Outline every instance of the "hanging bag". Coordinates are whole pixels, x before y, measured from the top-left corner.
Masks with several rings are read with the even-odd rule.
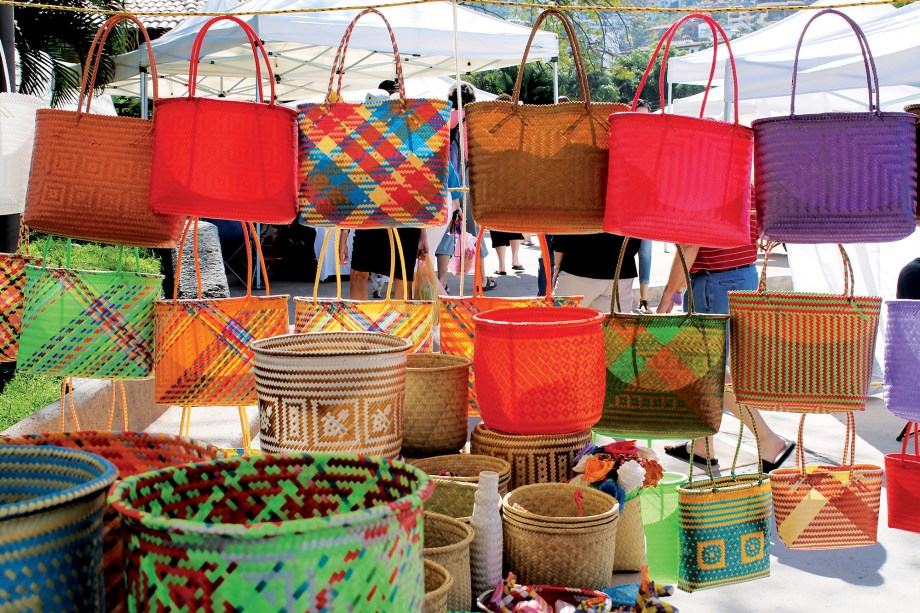
[[[920,372],[920,353],[917,348],[920,344],[920,300],[897,299],[886,301],[885,353],[884,372],[884,398],[888,410],[895,415],[912,422],[920,421],[920,397],[917,386],[917,377]]]
[[[0,362],[13,362],[17,360],[24,302],[24,293],[26,282],[26,265],[39,266],[42,258],[29,255],[28,230],[24,224],[20,223],[20,233],[16,254],[0,253]]]
[[[77,112],[39,108],[36,117],[36,134],[24,221],[32,229],[65,237],[119,245],[170,249],[176,245],[181,229],[182,218],[150,211],[149,197],[154,131],[157,121],[128,117],[90,114],[93,93],[106,41],[119,22],[127,20],[135,24],[147,43],[155,102],[158,94],[158,78],[147,32],[141,23],[132,15],[120,14],[109,18],[96,34],[84,66]]]
[[[0,215],[21,214],[24,210],[34,142],[36,110],[46,105],[44,101],[35,96],[16,93],[14,89],[13,71],[8,67],[5,53],[0,52],[0,57],[6,87],[4,92],[0,92]]]
[[[728,315],[696,313],[692,292],[688,292],[688,312],[684,314],[651,315],[620,312],[618,284],[627,238],[621,249],[614,280],[610,314],[606,316],[603,326],[606,352],[606,394],[601,421],[593,428],[597,432],[608,436],[655,439],[697,438],[711,435],[718,431],[721,422],[725,375],[726,330]],[[689,288],[690,279],[682,247],[677,246]]]
[[[605,184],[607,180],[608,115],[625,111],[629,108],[621,103],[592,103],[586,70],[574,28],[568,16],[558,9],[548,9],[541,13],[535,22],[523,56],[510,102],[502,101],[475,102],[465,108],[469,154],[468,159],[473,216],[477,223],[492,229],[513,232],[580,234],[600,232],[603,223]],[[570,43],[583,101],[548,105],[519,105],[523,77],[531,45],[545,19],[552,15],[560,20]]]
[[[373,8],[359,13],[348,27],[342,39],[331,71],[327,95],[323,103],[307,103],[298,106],[298,121],[300,133],[299,163],[301,180],[299,222],[313,226],[336,226],[348,228],[415,227],[440,226],[446,222],[445,200],[448,175],[449,131],[449,106],[446,101],[433,99],[407,99],[400,56],[392,29],[383,14]],[[349,41],[358,20],[366,14],[376,14],[383,20],[391,39],[395,60],[398,99],[359,103],[347,103],[342,100],[341,90]],[[338,87],[332,90],[338,72]]]
[[[753,125],[756,143],[755,175],[756,203],[764,234],[771,240],[789,243],[851,243],[893,241],[909,236],[916,227],[917,191],[917,164],[916,115],[900,112],[881,112],[878,74],[865,34],[853,20],[839,11],[826,9],[813,16],[805,26],[798,42],[793,70],[790,116],[754,120]],[[795,96],[799,53],[808,27],[824,14],[837,15],[845,20],[855,32],[864,60],[869,91],[869,111],[859,112],[795,115]]]
[[[904,107],[904,111],[912,114],[916,116],[920,115],[920,104],[910,104]],[[917,139],[918,145],[918,151],[920,151],[920,119],[916,119]],[[920,207],[918,207],[917,216],[917,225],[920,226]]]
[[[734,392],[739,403],[756,409],[810,413],[836,413],[864,410],[871,376],[882,298],[877,296],[854,296],[855,278],[851,264],[843,247],[839,246],[844,265],[844,291],[842,295],[798,292],[767,292],[766,280],[769,255],[777,243],[769,243],[757,291],[731,291],[728,295],[730,317],[731,369]]]
[[[920,533],[920,472],[920,430],[917,422],[909,422],[903,439],[901,453],[886,454],[885,459],[886,485],[888,509],[888,527]],[[914,439],[914,454],[907,454],[907,444],[912,435]]]
[[[226,15],[208,20],[197,34],[191,52],[188,96],[158,100],[153,104],[158,118],[154,130],[153,169],[150,184],[150,205],[155,212],[288,225],[297,215],[297,144],[296,111],[276,104],[274,76],[268,54],[253,29],[237,17]],[[195,97],[199,63],[205,35],[211,26],[223,20],[231,20],[243,29],[252,45],[258,91],[257,102],[234,101]],[[261,56],[265,63],[266,77],[270,85],[269,100],[264,101]]]
[[[714,247],[731,247],[750,243],[750,172],[753,154],[753,134],[750,128],[739,124],[737,95],[734,101],[734,123],[703,119],[703,110],[714,75],[716,58],[714,50],[712,67],[699,118],[662,113],[649,114],[623,113],[610,116],[609,146],[610,156],[604,231],[637,238]],[[660,80],[660,106],[664,109],[665,78],[670,47],[680,27],[689,20],[700,19],[708,25],[716,42],[721,35],[729,55],[734,91],[738,91],[734,59],[727,37],[719,24],[706,15],[694,14],[679,19],[663,36],[651,58],[637,90],[631,108],[635,111],[642,90],[655,65],[660,49],[664,46]],[[635,149],[638,143],[642,144],[641,156]]]

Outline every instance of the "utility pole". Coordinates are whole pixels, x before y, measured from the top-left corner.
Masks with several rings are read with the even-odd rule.
[[[15,46],[14,9],[13,5],[0,5],[0,41],[2,41],[0,52],[4,53],[10,73],[9,77],[12,89],[16,81],[16,67],[14,50]],[[0,215],[0,252],[14,253],[17,247],[19,228],[19,215]],[[6,91],[5,79],[0,78],[0,92]]]

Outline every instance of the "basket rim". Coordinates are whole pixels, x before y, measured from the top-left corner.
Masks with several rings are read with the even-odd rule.
[[[502,508],[503,514],[521,517],[528,521],[538,522],[542,524],[561,524],[582,525],[586,523],[600,522],[606,518],[611,518],[611,521],[619,516],[620,508],[618,501],[613,497],[596,489],[585,486],[568,483],[538,483],[520,486],[509,492],[502,499]],[[557,492],[566,490],[574,494],[575,491],[582,491],[589,496],[605,498],[609,498],[613,504],[609,510],[602,513],[578,517],[554,516],[543,515],[528,510],[526,514],[518,512],[513,507],[514,500],[512,500],[515,494],[519,495],[526,491],[537,489],[551,489]]]
[[[806,477],[817,472],[828,474],[835,473],[842,473],[857,472],[862,474],[873,473],[877,473],[880,477],[884,472],[883,467],[878,465],[865,463],[859,463],[850,465],[806,465]],[[768,473],[771,481],[776,477],[787,482],[789,477],[796,477],[801,476],[802,470],[797,467],[788,467],[784,468],[778,468]]]
[[[867,111],[847,111],[812,113],[800,113],[771,117],[758,118],[752,121],[750,129],[754,129],[758,126],[768,124],[802,123],[812,121],[818,122],[823,121],[839,121],[850,122],[873,118],[898,119],[910,120],[914,124],[917,116],[905,111]]]
[[[605,314],[597,310],[585,307],[565,306],[552,308],[551,315],[559,315],[560,319],[552,321],[505,321],[499,318],[504,316],[525,314],[529,308],[538,308],[542,314],[544,307],[503,308],[493,309],[476,314],[473,318],[477,325],[484,324],[489,326],[514,328],[519,327],[532,327],[553,329],[571,327],[577,327],[594,324],[599,324],[603,321]],[[571,314],[571,319],[562,318],[565,314]]]
[[[255,299],[266,302],[271,300],[280,299],[287,301],[291,295],[287,294],[258,295],[254,294],[253,295],[233,296],[225,298],[184,298],[180,299],[164,298],[158,299],[154,301],[154,307],[195,304],[212,304],[216,303],[221,304],[226,304],[230,302],[243,302]]]
[[[475,461],[491,463],[501,465],[502,471],[495,471],[498,475],[498,479],[499,483],[506,482],[510,477],[512,467],[510,462],[505,459],[483,454],[461,453],[455,454],[445,454],[412,460],[410,463],[420,469],[427,473],[426,469],[419,465],[420,461],[424,465],[431,461],[442,461],[446,458],[453,458],[462,457],[463,460],[470,459]],[[479,473],[475,475],[457,475],[453,476],[441,475],[428,475],[442,479],[473,483],[478,483],[480,478]]]
[[[443,598],[452,587],[454,582],[452,577],[448,571],[441,565],[428,559],[424,559],[425,573],[430,569],[439,575],[444,579],[440,586],[431,592],[425,591],[424,596],[424,600],[433,600]]]
[[[415,353],[408,356],[407,371],[432,372],[436,372],[471,367],[472,361],[469,357],[439,353]],[[431,356],[439,356],[437,360],[447,362],[439,366],[415,366],[411,365],[412,358],[421,357],[429,358]]]
[[[691,482],[687,481],[675,487],[678,493],[684,495],[709,495],[717,491],[733,491],[748,488],[753,485],[759,487],[770,486],[770,475],[766,473],[747,473],[749,474],[726,475],[715,477],[714,482],[706,478]]]
[[[0,504],[0,519],[6,520],[46,510],[103,491],[117,479],[117,468],[109,461],[95,454],[86,451],[50,445],[9,445],[0,447],[0,460],[5,456],[22,456],[47,460],[62,459],[82,463],[84,468],[97,471],[96,476],[81,484],[52,493],[13,503]],[[53,470],[54,466],[50,463],[49,468]]]
[[[579,440],[584,437],[586,432],[590,437],[592,428],[587,428],[569,433],[557,434],[512,434],[489,428],[481,422],[474,427],[473,432],[481,432],[480,436],[492,437],[496,439],[510,440],[515,442],[515,449],[519,449],[522,446],[518,443],[524,443],[531,444],[546,440],[559,441],[559,444],[564,444],[569,439],[574,439]]]
[[[406,353],[412,348],[412,342],[394,335],[372,332],[344,331],[336,332],[314,332],[285,334],[252,341],[250,345],[254,353],[266,356],[299,358],[353,356],[362,356]],[[353,340],[361,339],[366,342],[378,346],[372,349],[325,352],[314,355],[301,350],[275,348],[274,345],[290,340],[300,340],[309,342],[313,339],[325,338],[330,339],[335,337],[349,338]]]
[[[311,296],[295,296],[291,299],[297,304],[330,304],[339,303],[362,304],[369,302],[374,302],[382,305],[390,303],[394,304],[424,306],[434,305],[437,301],[427,300],[398,300],[394,299],[386,300],[376,300],[370,301],[345,298],[325,297],[318,297],[315,299]]]
[[[434,547],[423,546],[423,552],[438,555],[451,553],[468,547],[474,538],[475,534],[472,528],[468,524],[450,516],[430,511],[424,511],[423,516],[423,521],[433,520],[435,523],[439,522],[443,524],[447,524],[459,526],[465,535],[461,540],[449,545]]]
[[[162,280],[165,278],[163,274],[148,273],[126,270],[118,271],[104,270],[78,269],[50,266],[35,266],[27,263],[26,269],[32,269],[38,271],[67,271],[82,275],[91,274],[95,276],[116,277],[133,277],[152,280]],[[41,256],[29,256],[36,257],[41,260]],[[159,300],[153,301],[158,302]]]
[[[151,473],[144,473],[126,478],[111,489],[107,502],[120,516],[136,521],[147,528],[172,533],[205,535],[209,537],[225,537],[261,539],[268,537],[281,537],[324,530],[331,526],[348,528],[378,522],[392,514],[391,507],[416,508],[421,511],[424,500],[428,498],[433,488],[432,479],[422,471],[405,463],[373,456],[346,454],[294,452],[282,454],[264,454],[257,456],[237,456],[188,465],[165,468],[155,472],[161,477],[173,475],[191,466],[210,465],[215,471],[257,461],[275,458],[310,458],[321,462],[331,460],[367,460],[399,465],[417,478],[416,491],[388,503],[369,508],[326,516],[290,520],[237,524],[220,524],[174,518],[138,509],[125,500],[127,492]]]

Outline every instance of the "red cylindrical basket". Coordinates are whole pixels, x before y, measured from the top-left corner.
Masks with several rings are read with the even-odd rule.
[[[603,314],[593,309],[576,307],[544,308],[527,307],[488,311],[475,316],[474,363],[475,383],[482,419],[489,428],[512,434],[563,434],[589,428],[599,421],[603,405],[605,386],[605,358],[602,330]]]
[[[903,441],[901,453],[886,454],[885,459],[886,486],[888,506],[888,527],[920,533],[920,446],[918,440],[920,425],[916,422],[909,422]],[[907,453],[908,439],[914,437],[914,454]]]

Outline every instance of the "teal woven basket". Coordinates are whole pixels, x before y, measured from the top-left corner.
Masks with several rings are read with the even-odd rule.
[[[105,459],[84,451],[47,446],[0,446],[0,611],[104,611],[102,564],[103,510],[106,489],[116,478],[116,468]]]
[[[424,595],[421,506],[433,488],[426,473],[402,463],[373,457],[323,454],[293,454],[237,457],[155,471],[129,478],[115,487],[108,501],[122,517],[127,550],[126,578],[129,610],[214,611],[421,611]]]

